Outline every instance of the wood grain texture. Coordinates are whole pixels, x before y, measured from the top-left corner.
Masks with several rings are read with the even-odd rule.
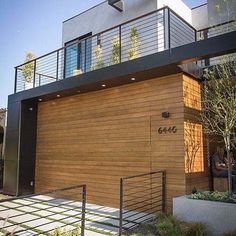
[[[166,199],[168,210],[172,205],[172,197],[186,194],[186,183],[184,149],[184,125],[185,113],[183,84],[184,78],[183,73],[171,76],[164,77],[122,86],[55,100],[40,103],[38,110],[37,149],[36,158],[36,191],[43,191],[47,189],[62,187],[75,184],[88,184],[88,202],[117,207],[119,203],[119,178],[152,171],[165,170],[167,178],[166,182],[167,190]],[[177,126],[177,133],[157,134],[158,127]],[[170,112],[170,119],[162,118],[161,113],[166,111]]]

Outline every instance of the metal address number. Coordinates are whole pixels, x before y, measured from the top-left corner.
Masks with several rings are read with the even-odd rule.
[[[176,126],[173,126],[169,127],[161,127],[158,129],[158,133],[161,134],[172,133],[176,133],[177,131],[177,127]]]

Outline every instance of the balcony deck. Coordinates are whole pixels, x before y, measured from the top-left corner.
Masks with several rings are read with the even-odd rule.
[[[95,35],[90,36],[82,40],[59,49],[16,67],[16,71],[15,92],[18,92],[37,87],[60,80],[65,79],[95,70],[135,59],[173,48],[196,41],[196,30],[188,23],[169,8],[165,7],[163,8],[139,17]]]
[[[16,67],[15,82],[15,93],[51,83],[61,80],[71,78],[92,71],[129,61],[188,44],[198,41],[224,34],[228,32],[235,31],[236,25],[234,21],[228,22],[207,28],[197,32],[192,26],[168,7],[154,11],[120,25],[114,27],[103,32],[88,37],[75,43],[71,44],[30,61]]]

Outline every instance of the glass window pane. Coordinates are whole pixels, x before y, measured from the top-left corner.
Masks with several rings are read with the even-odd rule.
[[[77,71],[78,61],[78,45],[76,44],[71,46],[70,46],[65,49],[66,51],[65,69],[65,78],[67,78],[73,76],[75,72],[76,69]]]

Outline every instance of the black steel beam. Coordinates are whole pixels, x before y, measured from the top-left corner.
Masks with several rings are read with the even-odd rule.
[[[105,83],[107,84],[107,88],[124,84],[130,83],[130,77],[136,77],[136,81],[140,81],[171,74],[181,72],[181,70],[178,65],[193,62],[195,61],[226,54],[236,52],[236,32],[232,32],[226,34],[200,41],[174,48],[150,55],[134,60],[125,62],[115,65],[86,73],[63,80],[55,82],[32,89],[20,92],[9,96],[9,101],[13,102],[42,97],[48,99],[55,98],[55,95],[59,93],[62,95],[74,95],[79,89],[82,93],[101,89],[101,85]]]

